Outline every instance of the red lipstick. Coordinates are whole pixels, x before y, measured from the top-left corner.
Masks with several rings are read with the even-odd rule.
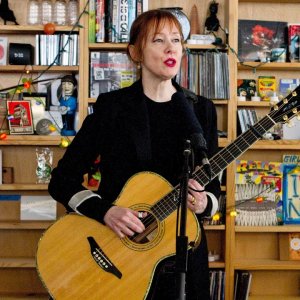
[[[176,64],[176,60],[173,58],[168,58],[168,59],[164,61],[164,65],[165,64],[170,67],[174,67]]]

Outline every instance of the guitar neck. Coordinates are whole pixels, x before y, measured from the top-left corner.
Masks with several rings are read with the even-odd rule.
[[[204,187],[232,162],[236,159],[258,140],[261,139],[264,134],[279,122],[285,122],[287,121],[296,115],[300,118],[300,85],[285,98],[272,108],[270,112],[258,122],[252,126],[250,126],[248,130],[243,133],[233,142],[221,150],[210,159],[209,162],[211,169],[211,176],[207,173],[204,166],[202,166],[192,174],[192,178],[199,182]],[[151,210],[161,222],[163,220],[178,208],[180,187],[178,184],[170,193],[154,204]]]
[[[216,154],[209,160],[211,167],[211,176],[210,178],[203,166],[193,173],[193,178],[199,182],[202,186],[206,185],[222,171],[232,162],[236,159],[265,134],[269,130],[276,124],[270,117],[271,116],[267,115],[266,116],[239,136],[236,140],[221,150]]]

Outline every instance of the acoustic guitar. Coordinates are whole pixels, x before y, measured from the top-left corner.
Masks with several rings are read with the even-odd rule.
[[[143,220],[146,229],[143,233],[121,239],[107,227],[92,219],[74,214],[69,214],[61,218],[46,230],[39,242],[36,256],[37,268],[39,276],[52,297],[58,300],[76,299],[101,300],[129,299],[134,300],[147,299],[156,268],[163,259],[175,254],[176,228],[176,210],[178,205],[179,191],[179,186],[174,187],[159,175],[149,172],[141,172],[130,178],[115,202],[117,205],[129,207],[135,210],[149,212]],[[233,142],[226,147],[222,149],[209,160],[211,166],[212,178],[216,176],[244,152],[278,122],[285,122],[296,115],[300,116],[299,107],[299,97],[300,85],[294,91],[272,108],[268,114],[242,134]],[[196,216],[188,209],[187,218],[187,234],[190,244],[200,242],[200,231]],[[207,185],[210,179],[204,169],[201,167],[191,175],[196,180],[203,186]]]

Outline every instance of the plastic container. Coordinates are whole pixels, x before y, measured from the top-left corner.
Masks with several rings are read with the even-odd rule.
[[[78,17],[78,1],[76,0],[70,0],[68,4],[68,24],[71,25],[75,25],[77,23]]]
[[[53,20],[55,24],[60,25],[67,25],[67,6],[66,1],[62,0],[56,0],[54,4],[54,20]]]
[[[53,21],[53,4],[51,0],[43,0],[41,4],[41,23],[43,24],[52,23]]]
[[[30,25],[37,25],[41,24],[41,6],[38,0],[30,0],[28,1],[27,12],[27,24]]]

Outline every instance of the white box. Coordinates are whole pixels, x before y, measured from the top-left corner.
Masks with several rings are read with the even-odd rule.
[[[7,37],[0,37],[0,65],[7,65],[7,55],[8,41]]]
[[[282,139],[291,140],[299,140],[300,138],[300,120],[297,119],[297,117],[293,117],[295,118],[291,119],[292,127],[290,127],[286,124],[283,125],[283,135]]]

